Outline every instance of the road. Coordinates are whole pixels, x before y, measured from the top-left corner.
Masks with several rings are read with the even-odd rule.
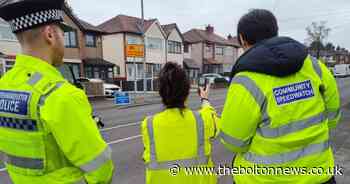
[[[104,108],[96,109],[97,113],[102,117],[107,126],[100,132],[105,136],[106,140],[113,150],[113,159],[116,165],[115,180],[113,183],[118,184],[140,184],[144,183],[144,166],[142,158],[143,145],[142,145],[140,133],[140,123],[144,118],[145,116],[154,114],[162,110],[163,108],[161,104],[154,104],[124,109],[112,108]],[[350,183],[350,128],[349,124],[350,120],[350,78],[344,78],[340,79],[337,79],[341,94],[341,99],[343,106],[343,117],[339,126],[338,127],[334,143],[336,152],[336,163],[344,168],[344,176],[337,177],[338,183],[342,184],[346,184]],[[218,165],[230,164],[232,159],[233,155],[222,146],[218,141],[214,141],[213,146],[213,160]],[[212,104],[220,114],[226,97],[226,90],[216,90],[212,92],[210,98]],[[189,99],[188,104],[193,109],[198,109],[200,105],[199,99],[196,94],[192,94]],[[6,172],[3,168],[0,174],[0,184],[7,184],[11,183]],[[232,183],[232,177],[230,176],[219,177],[219,184],[225,184]]]

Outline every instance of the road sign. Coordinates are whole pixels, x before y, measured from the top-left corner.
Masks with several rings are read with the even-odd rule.
[[[128,44],[126,47],[126,53],[127,57],[142,57],[140,58],[144,57],[144,45],[136,44]]]
[[[122,92],[115,92],[115,104],[118,105],[129,105],[130,103],[130,97],[128,93]]]

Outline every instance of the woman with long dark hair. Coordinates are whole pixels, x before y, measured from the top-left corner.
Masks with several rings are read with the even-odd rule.
[[[200,175],[200,173],[195,174],[186,173],[186,169],[190,167],[213,167],[213,163],[211,159],[211,144],[210,140],[216,136],[218,118],[214,108],[210,104],[208,98],[208,92],[209,88],[206,89],[200,88],[199,93],[202,103],[202,107],[199,112],[193,111],[188,108],[186,104],[190,91],[190,83],[185,71],[178,64],[172,63],[167,63],[160,72],[160,86],[159,93],[165,106],[165,110],[147,118],[143,121],[142,126],[143,143],[145,148],[143,156],[146,166],[146,184],[213,184],[217,183],[217,179],[213,172],[213,175],[206,174]]]

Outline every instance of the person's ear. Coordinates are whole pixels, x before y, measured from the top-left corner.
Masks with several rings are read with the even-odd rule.
[[[243,39],[243,35],[241,34],[239,34],[239,37],[241,45],[243,48],[244,49],[248,48],[246,41]]]
[[[54,26],[46,25],[48,26],[44,26],[43,30],[42,28],[42,33],[44,36],[45,41],[50,45],[53,45],[55,42],[55,31],[53,27]]]

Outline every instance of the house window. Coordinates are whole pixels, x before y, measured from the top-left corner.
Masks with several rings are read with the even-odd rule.
[[[158,78],[159,76],[162,65],[160,64],[154,64],[153,67],[153,76],[154,78]]]
[[[108,78],[111,79],[113,78],[113,68],[109,67],[111,68],[108,68]]]
[[[144,74],[144,65],[142,64],[137,64],[137,79],[143,79],[144,77],[143,78]]]
[[[6,60],[5,63],[5,72],[6,72],[12,69],[13,66],[15,62],[14,60]]]
[[[224,55],[224,47],[216,47],[215,52],[216,50],[216,55]]]
[[[146,64],[146,78],[152,78],[152,64]]]
[[[168,41],[168,53],[181,54],[182,54],[182,46],[181,42],[172,41]]]
[[[77,32],[75,31],[69,31],[71,32],[66,32],[64,33],[65,39],[65,47],[68,48],[77,48],[78,44],[77,36]]]
[[[100,74],[99,69],[98,67],[94,67],[94,68],[93,72],[94,70],[94,74],[93,78],[100,78]]]
[[[74,76],[76,77],[80,77],[80,64],[72,63],[64,63],[64,65],[65,65],[72,69],[73,71]]]
[[[85,74],[86,78],[93,78],[93,67],[89,66],[85,68]]]
[[[206,46],[206,52],[208,52],[208,53],[212,52],[212,46],[208,44]]]
[[[0,40],[4,40],[17,41],[16,37],[12,32],[10,29],[10,27],[6,25],[0,25]]]
[[[184,51],[185,53],[189,53],[189,45],[188,44],[184,44]]]
[[[143,44],[142,41],[142,37],[138,36],[132,36],[128,35],[127,38],[127,43],[130,44]]]
[[[94,35],[88,34],[85,36],[86,42],[86,46],[89,47],[96,47],[96,36]]]
[[[159,38],[150,38],[150,37],[145,40],[147,40],[146,43],[148,44],[146,44],[148,49],[157,50],[163,50],[163,40]]]
[[[113,70],[114,72],[115,77],[116,76],[121,74],[120,67],[119,66],[115,66]]]
[[[127,77],[128,81],[134,81],[135,79],[135,77],[136,69],[134,64],[127,64]]]

